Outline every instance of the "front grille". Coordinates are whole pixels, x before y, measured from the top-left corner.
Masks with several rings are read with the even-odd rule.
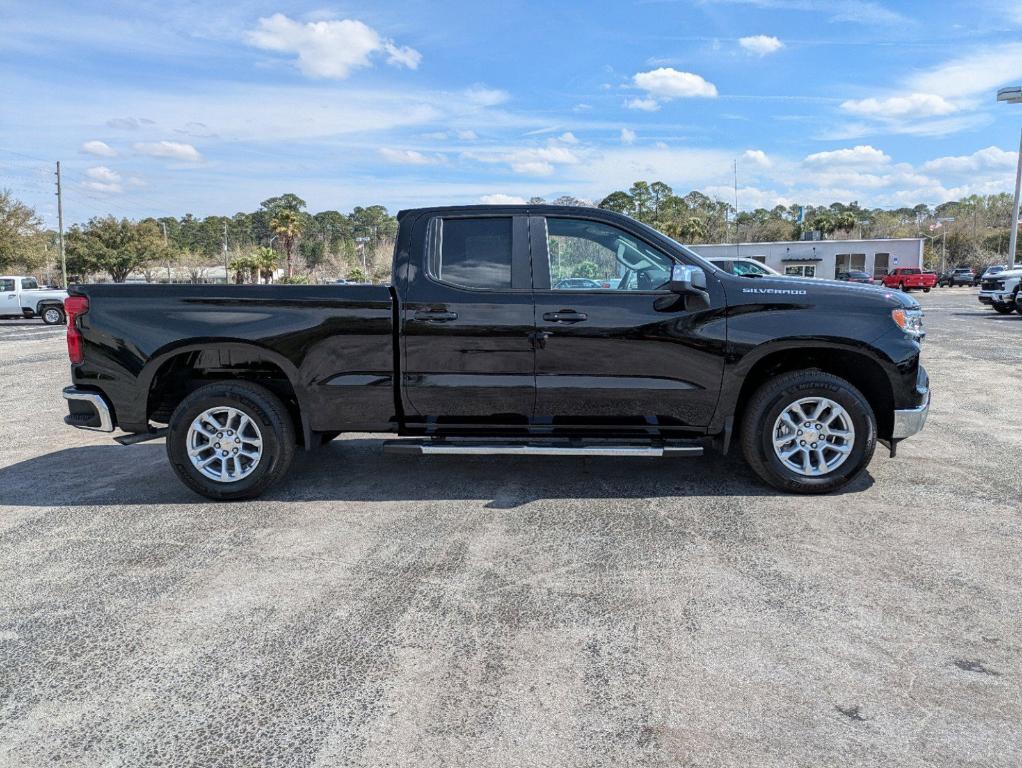
[[[1004,290],[1004,282],[997,280],[984,280],[981,285],[982,290]]]

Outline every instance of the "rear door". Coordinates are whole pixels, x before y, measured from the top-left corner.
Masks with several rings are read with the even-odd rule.
[[[535,395],[534,352],[533,348],[534,312],[527,217],[520,215],[440,215],[427,222],[422,262],[409,271],[403,314],[402,346],[403,352],[402,381],[407,404],[420,421],[464,425],[493,424],[526,425],[533,414]]]
[[[533,217],[531,226],[537,326],[536,377],[537,393],[536,420],[541,423],[590,426],[639,425],[686,429],[707,426],[715,408],[721,383],[726,332],[724,289],[712,273],[707,275],[709,306],[665,290],[672,265],[684,257],[670,255],[635,231],[580,216]],[[560,290],[552,288],[560,279],[580,276],[610,284],[610,289]]]
[[[16,280],[13,278],[0,278],[0,316],[9,315],[22,315],[19,299],[19,295],[16,286]]]

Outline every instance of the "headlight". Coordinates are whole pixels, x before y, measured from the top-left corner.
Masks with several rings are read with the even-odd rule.
[[[926,335],[923,326],[923,318],[924,314],[921,309],[896,309],[892,311],[892,318],[897,325],[907,334],[916,338],[921,338]]]

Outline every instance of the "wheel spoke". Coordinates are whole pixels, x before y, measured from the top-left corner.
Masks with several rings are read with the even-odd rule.
[[[257,422],[238,407],[218,406],[209,409],[198,415],[190,425],[186,438],[187,453],[194,467],[206,477],[217,482],[228,483],[240,480],[250,475],[260,463],[263,445],[262,436]],[[224,447],[217,449],[213,444],[222,442]],[[217,437],[224,433],[223,439]]]
[[[802,476],[819,476],[829,474],[846,461],[853,451],[855,439],[855,430],[848,412],[838,403],[828,397],[812,396],[801,398],[790,403],[782,410],[774,423],[771,435],[775,455],[788,470]],[[801,429],[807,433],[806,445],[802,447],[798,433]]]

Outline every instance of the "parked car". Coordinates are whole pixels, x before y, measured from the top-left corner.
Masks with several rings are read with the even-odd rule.
[[[937,283],[937,277],[935,273],[925,272],[917,268],[894,268],[882,280],[883,285],[888,288],[895,288],[906,292],[913,289],[921,289],[925,292],[929,292]]]
[[[780,273],[763,263],[751,258],[731,257],[711,257],[706,259],[719,268],[734,275],[749,276],[781,276]]]
[[[991,265],[988,266],[980,272],[980,280],[982,281],[991,278],[1008,269],[1008,265]]]
[[[39,288],[37,281],[32,276],[0,276],[0,317],[8,317],[41,318],[45,324],[56,325],[65,322],[63,303],[68,294],[62,290],[48,290]]]
[[[858,271],[849,271],[847,272],[840,272],[836,274],[836,280],[843,281],[870,284],[870,285],[875,284],[875,279],[866,272]]]
[[[978,299],[980,303],[993,307],[998,313],[1009,314],[1016,310],[1020,284],[1022,280],[1022,266],[1015,268],[1001,269],[991,275],[988,270],[981,284]]]
[[[938,282],[939,286],[952,287],[963,285],[968,286],[975,284],[975,274],[971,267],[959,267],[952,270],[941,275]]]
[[[587,278],[566,278],[558,281],[552,286],[553,289],[560,290],[575,290],[598,289],[604,289],[610,287],[608,283],[601,282]]]
[[[923,428],[929,407],[929,380],[920,358],[924,314],[911,296],[807,278],[733,276],[644,224],[607,210],[556,206],[475,206],[401,211],[390,286],[286,285],[75,285],[66,303],[72,385],[64,390],[71,426],[110,432],[119,427],[127,444],[166,435],[167,456],[180,479],[199,494],[222,500],[255,497],[286,473],[298,444],[309,450],[342,432],[395,433],[405,439],[384,443],[387,451],[418,455],[689,456],[738,444],[757,476],[788,493],[824,493],[842,487],[866,469],[878,440],[890,448]],[[623,273],[615,290],[552,291],[549,241],[558,242],[558,259],[598,260]]]

